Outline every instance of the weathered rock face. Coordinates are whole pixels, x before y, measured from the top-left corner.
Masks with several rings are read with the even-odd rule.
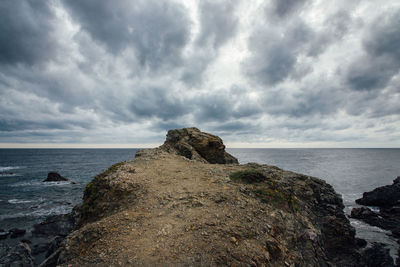
[[[68,179],[60,175],[59,173],[55,172],[49,172],[47,177],[43,182],[61,181],[68,181]]]
[[[238,160],[234,157],[225,151],[225,147],[222,140],[217,136],[203,132],[196,128],[184,128],[182,129],[170,130],[168,131],[166,140],[162,148],[170,152],[174,152],[189,159],[204,161],[214,164],[216,163],[223,164],[238,164]]]
[[[141,266],[355,266],[366,266],[365,254],[356,239],[354,230],[345,216],[341,198],[330,185],[317,178],[286,171],[273,166],[253,164],[208,164],[217,163],[237,162],[225,153],[223,145],[219,138],[192,128],[170,131],[164,145],[158,148],[139,151],[134,160],[114,165],[87,184],[81,209],[80,227],[68,236],[63,247],[57,249],[47,261],[49,265],[60,264],[71,266],[113,266],[118,265]]]
[[[392,185],[388,185],[377,188],[369,192],[364,192],[362,198],[356,200],[356,203],[362,205],[371,206],[390,207],[400,203],[400,176],[394,180]]]

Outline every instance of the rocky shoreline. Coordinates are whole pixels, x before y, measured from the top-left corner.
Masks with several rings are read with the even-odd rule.
[[[52,217],[35,226],[32,235],[50,241],[41,247],[23,242],[8,250],[0,259],[1,264],[19,263],[16,254],[25,259],[24,266],[36,266],[39,260],[31,256],[36,247],[44,256],[40,266],[95,266],[99,265],[120,266],[144,265],[149,266],[345,266],[394,266],[393,261],[384,247],[378,244],[367,245],[366,241],[355,238],[355,231],[344,214],[342,199],[331,186],[321,179],[283,170],[274,166],[251,163],[240,166],[236,158],[226,152],[222,141],[219,137],[202,132],[194,127],[169,131],[165,143],[157,148],[138,151],[134,160],[113,165],[106,171],[98,175],[86,186],[82,205],[75,208],[71,214]]]
[[[393,182],[393,184],[379,187],[369,192],[365,192],[362,198],[356,200],[356,204],[363,205],[363,207],[351,209],[351,217],[365,222],[373,226],[376,226],[383,229],[391,231],[391,235],[395,238],[400,245],[400,175]],[[380,208],[379,209],[378,213],[366,206],[372,206]],[[396,265],[400,265],[399,258]],[[400,249],[397,254],[400,255]]]

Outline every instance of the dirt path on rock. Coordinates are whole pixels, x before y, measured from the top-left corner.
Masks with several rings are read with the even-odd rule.
[[[153,149],[144,152],[134,160],[120,165],[117,170],[109,174],[109,181],[121,187],[131,184],[140,185],[141,192],[135,201],[122,204],[108,215],[93,222],[85,223],[81,228],[70,235],[60,259],[67,266],[261,266],[300,266],[313,265],[326,260],[326,252],[315,243],[322,234],[319,228],[322,224],[312,221],[317,219],[304,201],[314,202],[313,189],[314,178],[304,176],[300,179],[292,179],[299,175],[266,165],[259,166],[267,173],[272,173],[276,183],[284,189],[285,184],[290,183],[298,202],[304,208],[297,210],[285,203],[264,202],[254,195],[254,186],[232,181],[229,176],[233,172],[250,168],[250,165],[228,165],[210,164],[189,160],[180,156]]]

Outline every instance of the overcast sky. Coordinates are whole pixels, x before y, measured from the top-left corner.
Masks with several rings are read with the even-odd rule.
[[[93,144],[143,146],[163,143],[167,129],[195,126],[222,137],[228,146],[265,147],[400,147],[400,0],[349,0],[321,1],[314,0],[224,1],[102,0],[62,1],[24,0],[1,0],[0,5],[0,140],[1,146],[41,146],[45,144],[72,146]]]

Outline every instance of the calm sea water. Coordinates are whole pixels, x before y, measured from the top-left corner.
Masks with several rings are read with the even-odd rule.
[[[133,158],[137,150],[133,149],[0,149],[0,173],[12,172],[12,175],[0,175],[0,229],[9,229],[15,227],[20,227],[28,229],[35,223],[39,222],[49,215],[69,212],[81,199],[84,186],[97,174],[108,168],[111,164]],[[361,197],[362,193],[383,185],[391,184],[393,179],[400,175],[400,149],[228,149],[228,151],[239,159],[240,163],[254,162],[270,164],[281,168],[322,178],[332,185],[338,193],[342,194],[347,212],[355,206],[354,199]],[[395,241],[386,235],[384,231],[378,228],[369,226],[358,221],[351,220],[352,224],[356,227],[358,235],[371,241],[380,241],[396,247]],[[72,184],[65,182],[42,183],[49,171],[56,171],[78,184]]]
[[[43,220],[46,216],[51,215],[69,212],[75,204],[79,203],[82,197],[84,187],[95,175],[106,169],[112,164],[133,158],[137,150],[135,149],[0,149],[0,173],[14,173],[11,175],[4,175],[0,174],[0,229],[7,229],[18,227],[28,229],[34,224]],[[63,176],[77,183],[75,185],[68,182],[42,182],[50,171],[57,171]]]

